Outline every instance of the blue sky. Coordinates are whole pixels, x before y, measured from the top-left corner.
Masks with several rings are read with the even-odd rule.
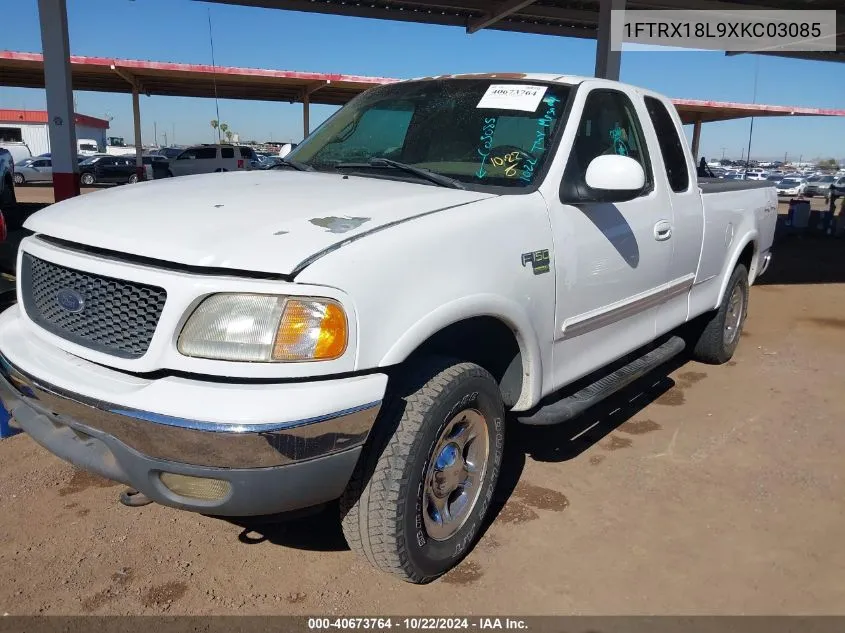
[[[594,74],[594,41],[490,31],[469,35],[457,28],[222,5],[185,0],[68,0],[71,50],[74,54],[210,64],[207,18],[209,7],[213,21],[216,64],[224,65],[385,76],[401,78],[444,73],[498,71]],[[620,79],[676,97],[748,102],[753,101],[755,66],[759,66],[756,102],[762,103],[845,109],[845,65],[747,55],[728,57],[716,52],[639,52],[624,52]],[[845,157],[845,118],[779,118],[755,120],[752,153],[753,158],[799,157]],[[153,121],[158,123],[159,140],[181,143],[213,141],[209,120],[215,117],[213,99],[141,97],[143,138],[145,144],[153,141]],[[243,140],[298,140],[301,136],[301,106],[281,103],[221,100],[220,115]],[[0,36],[0,49],[41,52],[36,0],[6,0]],[[77,111],[95,116],[112,115],[112,134],[132,138],[131,98],[127,95],[77,92]],[[706,157],[738,157],[748,141],[749,120],[704,125],[700,144]],[[0,108],[44,109],[44,91],[0,87]],[[312,107],[312,129],[335,109],[324,106]]]

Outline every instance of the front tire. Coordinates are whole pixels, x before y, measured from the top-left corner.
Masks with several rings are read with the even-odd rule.
[[[14,183],[16,186],[20,186],[25,184],[25,179],[24,175],[19,173],[15,173],[13,177]]]
[[[91,186],[95,183],[95,179],[93,174],[89,173],[85,173],[81,175],[80,180],[82,184],[87,186]]]
[[[134,174],[130,175],[128,180],[128,184],[134,184],[138,182],[138,178],[137,174]]]
[[[504,409],[498,385],[487,371],[475,364],[430,358],[422,361],[385,401],[385,405],[352,478],[340,501],[343,531],[349,546],[376,567],[413,583],[429,582],[455,566],[471,549],[479,535],[497,482],[504,444]]]
[[[738,264],[734,270],[728,283],[722,303],[716,311],[702,317],[692,354],[694,359],[707,364],[724,364],[732,358],[740,339],[742,327],[746,318],[749,293],[748,272],[744,264]]]

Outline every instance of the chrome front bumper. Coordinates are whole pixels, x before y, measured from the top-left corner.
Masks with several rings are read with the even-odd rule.
[[[19,369],[0,353],[0,399],[22,430],[53,454],[81,468],[135,488],[157,503],[193,511],[222,516],[242,516],[272,514],[315,506],[338,498],[348,483],[380,407],[380,401],[328,416],[271,426],[249,424],[236,427],[221,424],[175,418],[124,408],[76,395],[39,380]],[[226,492],[214,498],[184,496],[166,485],[164,474],[224,483]]]
[[[108,434],[132,449],[150,457],[195,465],[224,468],[266,468],[308,460],[348,450],[363,444],[377,416],[381,402],[374,402],[328,415],[275,425],[257,424],[235,425],[184,419],[126,408],[74,394],[43,382],[21,370],[0,353],[0,398],[13,415],[16,406],[25,406],[50,417],[58,424],[63,424],[84,433],[93,430]]]

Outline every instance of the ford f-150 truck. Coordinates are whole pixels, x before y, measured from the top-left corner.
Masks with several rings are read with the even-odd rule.
[[[677,113],[666,97],[612,81],[553,75],[487,75],[429,77],[372,88],[339,110],[272,170],[190,176],[104,191],[55,204],[29,217],[18,257],[18,305],[0,315],[1,397],[21,427],[48,450],[78,466],[130,486],[158,503],[213,515],[260,515],[305,508],[339,499],[340,519],[349,545],[377,567],[413,582],[427,582],[453,567],[472,547],[487,513],[498,477],[508,423],[561,424],[686,348],[699,361],[724,364],[734,353],[748,305],[749,287],[769,263],[777,210],[776,190],[766,182],[698,181]]]

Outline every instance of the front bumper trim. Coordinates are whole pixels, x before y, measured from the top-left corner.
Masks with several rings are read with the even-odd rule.
[[[282,423],[252,424],[229,424],[180,418],[127,408],[78,395],[41,381],[12,364],[4,355],[0,354],[0,397],[14,417],[16,407],[26,407],[44,416],[55,424],[66,426],[84,434],[105,433],[133,450],[152,458],[200,466],[223,468],[264,468],[287,465],[330,455],[361,446],[365,441],[381,406],[379,401],[317,417]]]

